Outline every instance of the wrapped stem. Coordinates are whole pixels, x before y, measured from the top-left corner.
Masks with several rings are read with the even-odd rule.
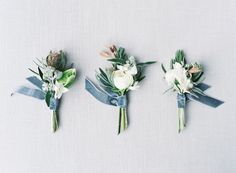
[[[185,108],[178,108],[178,132],[180,133],[185,127]]]
[[[59,127],[57,114],[56,110],[54,110],[52,111],[51,124],[52,132],[55,132]]]
[[[124,107],[120,107],[119,110],[119,123],[118,130],[118,134],[120,134],[120,132],[125,131],[128,127],[128,122],[126,108]]]

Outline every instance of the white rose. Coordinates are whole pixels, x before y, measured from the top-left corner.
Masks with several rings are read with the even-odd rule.
[[[113,80],[115,87],[121,90],[127,89],[128,88],[133,84],[134,80],[131,74],[127,73],[125,73],[125,72],[121,70],[116,70],[118,71],[114,71],[113,74]]]
[[[191,81],[187,76],[187,72],[183,66],[182,68],[182,65],[178,63],[174,63],[176,64],[173,64],[173,69],[169,70],[171,71],[166,72],[165,76],[166,82],[167,80],[168,85],[173,86],[174,86],[174,83],[176,79],[179,83],[179,88],[180,88],[182,92],[189,92],[187,91],[193,87],[193,85]]]

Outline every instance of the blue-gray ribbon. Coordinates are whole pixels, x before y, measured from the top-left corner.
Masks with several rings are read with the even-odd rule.
[[[122,107],[126,107],[127,105],[127,100],[126,95],[119,96],[119,95],[110,91],[109,91],[97,86],[91,81],[87,78],[85,80],[85,89],[98,100],[103,103],[110,105]]]
[[[185,108],[186,102],[188,100],[194,100],[202,103],[215,108],[224,103],[224,102],[219,100],[205,95],[201,95],[201,94],[195,92],[194,94],[197,96],[192,95],[188,93],[179,93],[177,94],[178,108]],[[200,90],[204,91],[209,88],[210,88],[210,86],[206,84],[202,83],[201,83],[195,87],[200,88],[198,89],[202,89]]]
[[[31,77],[26,78],[29,82],[36,86],[39,89],[34,89],[23,86],[21,86],[18,90],[17,88],[16,92],[27,96],[33,97],[40,100],[44,100],[46,95],[46,93],[42,90],[42,86],[43,82],[36,77],[35,76],[31,76]],[[50,102],[49,107],[50,109],[55,111],[56,110],[57,110],[59,104],[59,100],[54,98],[50,98]]]

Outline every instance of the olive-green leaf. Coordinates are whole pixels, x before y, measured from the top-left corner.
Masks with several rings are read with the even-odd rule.
[[[53,95],[51,91],[49,91],[46,93],[45,100],[48,107],[50,106],[50,99],[52,96]]]

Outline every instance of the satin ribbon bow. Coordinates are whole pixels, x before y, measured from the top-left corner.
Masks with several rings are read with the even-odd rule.
[[[33,97],[40,100],[44,100],[46,96],[46,94],[42,89],[43,82],[36,77],[35,76],[31,76],[31,77],[26,78],[29,82],[36,86],[39,89],[34,89],[23,86],[21,86],[18,90],[17,88],[16,92],[27,96]],[[58,107],[59,103],[59,100],[54,98],[50,98],[49,108],[52,110],[56,111]]]
[[[196,96],[194,96],[188,93],[179,93],[177,94],[178,108],[185,108],[186,102],[186,101],[190,100],[194,100],[202,103],[215,108],[224,103],[224,102],[219,100],[205,95],[200,95],[202,94],[195,93]],[[202,90],[203,91],[204,91],[209,88],[210,88],[210,86],[206,84],[202,83],[201,83],[196,86],[196,87]]]
[[[95,85],[92,81],[87,78],[85,80],[85,89],[98,100],[103,103],[114,106],[122,107],[126,107],[127,105],[127,99],[126,95],[119,96],[119,95],[110,91],[106,89],[104,89]]]

